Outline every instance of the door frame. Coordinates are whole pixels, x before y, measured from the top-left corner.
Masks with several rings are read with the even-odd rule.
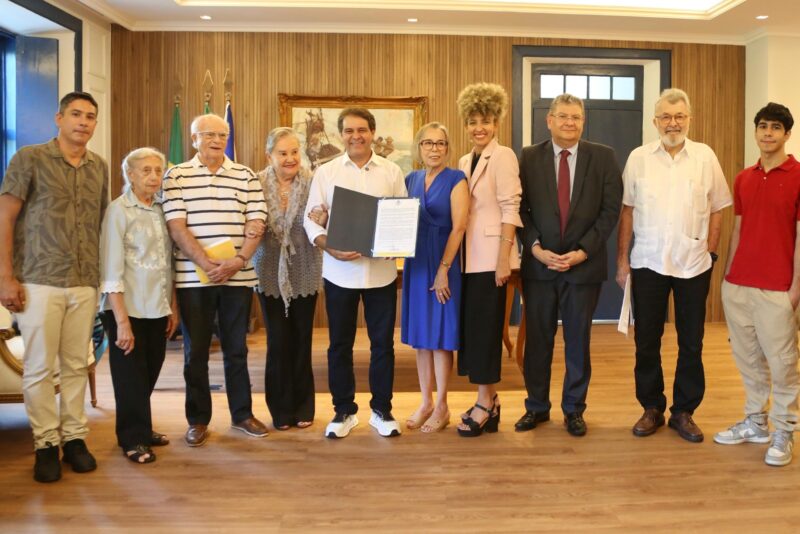
[[[657,139],[657,133],[653,128],[647,128],[651,123],[647,109],[652,109],[661,91],[671,86],[671,50],[657,50],[609,48],[566,47],[515,45],[512,48],[512,110],[512,147],[517,155],[521,154],[522,147],[530,144],[532,133],[531,116],[529,112],[531,107],[531,68],[532,64],[554,63],[642,65],[644,69],[643,115],[642,138],[644,143]]]
[[[74,91],[82,91],[83,69],[82,65],[83,35],[83,22],[78,18],[55,6],[43,0],[9,0],[13,3],[16,4],[73,32],[74,36]]]

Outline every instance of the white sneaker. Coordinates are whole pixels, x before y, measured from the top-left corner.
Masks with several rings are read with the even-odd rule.
[[[331,422],[327,426],[325,432],[325,436],[332,439],[343,438],[349,435],[350,431],[359,423],[357,416],[354,414],[341,414],[337,413]]]
[[[767,443],[771,440],[764,414],[759,416],[749,416],[725,430],[715,434],[714,441],[719,444],[730,445],[740,444],[745,442],[758,443]]]
[[[789,464],[792,460],[793,440],[793,436],[792,432],[781,430],[777,430],[773,433],[772,442],[765,456],[765,463],[772,466],[784,466]]]
[[[390,413],[384,414],[374,409],[370,418],[369,424],[376,429],[381,436],[388,437],[399,436],[401,433],[400,426]]]

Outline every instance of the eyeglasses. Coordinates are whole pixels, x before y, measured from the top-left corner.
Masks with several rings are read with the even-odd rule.
[[[230,135],[228,133],[212,132],[198,132],[197,134],[201,136],[206,140],[212,140],[216,138],[220,139],[222,141],[226,141]]]
[[[672,115],[664,113],[666,114],[659,115],[655,117],[661,125],[668,125],[674,120],[677,124],[682,125],[688,120],[689,116],[684,114],[680,114]]]
[[[448,142],[444,140],[440,140],[436,141],[429,140],[425,139],[427,140],[422,140],[419,144],[421,147],[427,150],[431,150],[435,147],[440,150],[444,150],[448,146]]]
[[[582,122],[585,118],[581,115],[568,115],[564,113],[557,114],[550,114],[560,122],[566,122],[570,120],[576,123]]]

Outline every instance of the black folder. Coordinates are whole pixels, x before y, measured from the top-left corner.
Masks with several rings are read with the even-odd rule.
[[[376,223],[379,202],[384,199],[394,197],[376,197],[335,185],[328,226],[327,246],[340,251],[356,251],[367,257],[373,257],[373,246],[375,237]]]

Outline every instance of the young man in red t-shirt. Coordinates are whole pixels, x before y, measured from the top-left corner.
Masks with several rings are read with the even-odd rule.
[[[785,466],[792,461],[793,433],[797,419],[800,378],[798,374],[798,347],[796,311],[800,297],[800,166],[793,156],[786,154],[785,144],[790,137],[794,120],[789,110],[780,104],[770,103],[755,115],[755,138],[760,150],[760,158],[757,164],[742,171],[736,178],[734,189],[735,220],[722,295],[733,355],[743,379],[746,396],[744,420],[715,435],[714,440],[720,444],[771,443],[764,458],[768,465]],[[775,431],[770,438],[768,419],[772,421]],[[770,390],[773,398],[767,417]]]

